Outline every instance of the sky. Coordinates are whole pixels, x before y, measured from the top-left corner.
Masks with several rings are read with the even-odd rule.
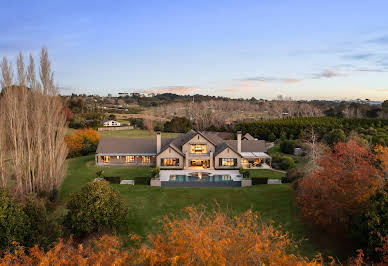
[[[181,94],[206,94],[232,97],[273,99],[280,95],[297,99],[311,99],[346,100],[357,99],[386,100],[388,95],[388,1],[329,0],[321,1],[302,0],[234,1],[201,0],[119,1],[58,0],[12,1],[0,0],[0,57],[7,56],[12,62],[19,51],[26,55],[38,56],[41,46],[47,46],[55,74],[55,80],[62,94],[81,93],[105,95],[121,92],[152,92],[156,93],[171,92]]]

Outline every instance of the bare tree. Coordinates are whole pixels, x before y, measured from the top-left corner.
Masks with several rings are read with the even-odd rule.
[[[43,48],[41,53],[39,74],[40,82],[36,79],[35,65],[32,55],[27,69],[25,66],[22,54],[17,57],[17,77],[14,82],[12,68],[5,57],[1,65],[2,73],[1,87],[3,95],[0,100],[2,110],[0,119],[7,122],[2,125],[4,138],[9,145],[5,148],[10,157],[10,163],[16,182],[15,190],[21,194],[44,191],[51,192],[58,188],[64,177],[65,167],[64,163],[67,155],[67,149],[64,139],[66,131],[66,120],[62,102],[55,85],[47,50]]]

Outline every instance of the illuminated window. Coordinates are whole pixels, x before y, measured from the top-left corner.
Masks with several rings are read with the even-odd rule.
[[[104,163],[109,163],[110,161],[110,156],[102,156]]]
[[[161,166],[179,166],[179,158],[165,158],[161,160]]]
[[[135,156],[126,156],[126,163],[133,163],[135,160]]]
[[[142,163],[150,163],[150,156],[142,156]]]
[[[247,159],[246,158],[242,158],[241,161],[242,164],[248,164],[249,163]]]
[[[120,156],[115,157],[117,158],[118,161],[120,158]]]
[[[198,154],[206,153],[207,152],[206,145],[207,144],[192,144],[191,147],[191,153]]]
[[[220,158],[219,160],[219,164],[222,166],[236,166],[237,164],[237,159],[235,158]]]

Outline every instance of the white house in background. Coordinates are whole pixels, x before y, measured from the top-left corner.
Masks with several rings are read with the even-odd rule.
[[[106,127],[117,127],[121,126],[121,123],[113,120],[106,120],[105,122],[104,120],[103,126]]]

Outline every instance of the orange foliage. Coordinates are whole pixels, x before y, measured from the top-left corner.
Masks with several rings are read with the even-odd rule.
[[[119,251],[122,245],[118,238],[112,236],[104,235],[100,239],[93,241],[84,247],[83,245],[76,245],[71,240],[67,242],[61,241],[54,247],[50,250],[46,252],[38,247],[36,246],[30,249],[27,255],[23,247],[17,247],[16,251],[13,254],[9,253],[5,254],[0,260],[0,265],[80,265],[129,265],[131,258],[129,252],[123,251]]]
[[[68,147],[70,156],[71,155],[76,154],[82,151],[86,143],[86,142],[93,143],[98,143],[100,138],[98,133],[96,130],[92,129],[78,129],[73,135],[67,136],[65,137],[65,141]]]
[[[106,235],[88,244],[76,246],[72,241],[66,242],[61,241],[49,251],[45,252],[37,247],[31,248],[28,256],[22,247],[17,248],[14,254],[7,253],[0,260],[0,265],[20,264],[59,265],[127,265],[131,264],[142,265],[323,265],[321,257],[311,261],[301,257],[287,253],[297,248],[296,244],[289,238],[288,234],[278,231],[271,225],[258,223],[258,215],[250,211],[232,218],[221,212],[214,212],[207,216],[205,212],[194,208],[187,208],[188,218],[171,220],[166,218],[162,233],[154,236],[149,237],[149,245],[134,245],[132,249],[123,250],[121,243],[117,238]],[[140,244],[140,237],[134,236],[131,240]]]
[[[346,230],[349,222],[350,217],[359,213],[363,210],[370,196],[374,194],[376,190],[382,183],[381,172],[373,166],[375,159],[372,153],[352,138],[349,142],[336,144],[332,152],[327,152],[319,161],[319,168],[309,175],[300,180],[297,192],[297,201],[300,207],[303,218],[307,221],[313,224],[323,226],[329,231]]]
[[[379,161],[380,161],[381,165],[382,168],[385,173],[388,173],[388,147],[385,146],[385,147],[381,145],[377,145],[374,149],[375,153],[376,151],[376,156]]]
[[[264,223],[258,223],[258,217],[256,213],[249,211],[239,216],[232,218],[228,217],[225,213],[215,211],[207,216],[205,212],[191,207],[187,207],[188,218],[171,220],[165,217],[165,223],[163,227],[163,233],[150,237],[150,246],[143,246],[138,250],[135,262],[140,264],[157,265],[253,265],[320,265],[320,259],[314,260],[310,262],[306,259],[286,252],[292,249],[296,250],[297,246],[289,237],[288,233],[284,233],[276,230],[272,225],[268,225]]]

